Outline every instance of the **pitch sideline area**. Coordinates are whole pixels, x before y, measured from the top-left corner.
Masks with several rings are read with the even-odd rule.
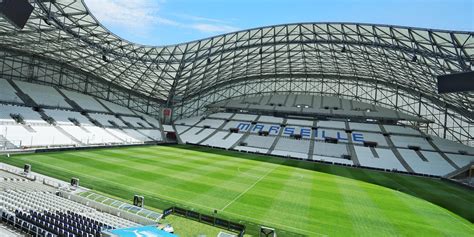
[[[145,195],[147,205],[163,209],[175,204],[209,213],[218,209],[218,216],[246,221],[250,232],[255,231],[255,223],[269,225],[285,231],[283,236],[302,235],[318,235],[341,236],[353,235],[382,236],[408,235],[445,236],[472,236],[474,232],[474,225],[467,220],[474,221],[474,193],[469,190],[438,180],[296,161],[264,156],[223,151],[201,147],[183,146],[150,146],[140,147],[19,155],[10,158],[2,157],[0,161],[18,166],[28,163],[32,165],[34,171],[66,180],[73,176],[80,178],[82,185],[96,190],[130,200],[134,193]],[[439,206],[404,193],[424,198],[444,207]],[[393,188],[389,189],[358,180],[363,180]],[[464,217],[461,217],[443,208],[449,209]],[[406,193],[400,192],[392,189],[398,189]]]

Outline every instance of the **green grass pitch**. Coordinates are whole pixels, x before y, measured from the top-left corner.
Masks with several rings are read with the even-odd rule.
[[[10,158],[2,157],[0,161],[18,166],[28,163],[32,165],[34,171],[65,180],[75,177],[81,178],[81,185],[118,197],[130,199],[136,194],[145,195],[145,204],[161,209],[175,204],[207,213],[218,210],[218,216],[235,220],[243,220],[249,227],[249,234],[256,236],[256,223],[276,228],[281,231],[277,236],[474,236],[474,225],[469,221],[474,219],[474,192],[449,183],[437,180],[320,164],[249,154],[245,154],[201,147],[185,146],[146,146],[137,147],[15,155]],[[420,198],[433,201],[465,217],[465,219],[448,210]],[[379,186],[371,183],[383,185],[394,189]]]

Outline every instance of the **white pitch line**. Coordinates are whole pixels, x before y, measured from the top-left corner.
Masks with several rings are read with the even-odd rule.
[[[250,186],[243,192],[238,195],[237,197],[232,200],[226,205],[224,207],[220,209],[220,211],[224,211],[226,208],[237,200],[242,196],[248,192],[251,189],[264,178],[269,174],[274,171],[277,167],[276,165],[273,169],[269,170],[266,174],[261,177]]]

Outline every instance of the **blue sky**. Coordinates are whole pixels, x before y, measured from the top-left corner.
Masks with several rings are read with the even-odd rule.
[[[279,24],[303,22],[354,22],[388,24],[440,29],[474,31],[474,0],[85,0],[91,11],[103,25],[116,34],[133,42],[149,45],[163,45],[180,43],[230,32],[263,26]]]

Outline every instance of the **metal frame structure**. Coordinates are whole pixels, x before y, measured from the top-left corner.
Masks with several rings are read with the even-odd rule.
[[[474,32],[436,30],[393,26],[350,23],[306,23],[270,26],[231,33],[181,44],[158,47],[140,45],[129,42],[111,33],[96,20],[82,0],[32,0],[35,9],[24,30],[17,30],[5,20],[0,20],[0,76],[7,79],[24,80],[63,87],[102,98],[147,113],[157,115],[162,107],[174,107],[176,118],[203,114],[207,104],[237,96],[283,92],[331,95],[372,103],[435,121],[427,129],[428,133],[474,146],[474,93],[470,92],[446,94],[440,95],[436,93],[436,75],[474,70]]]

